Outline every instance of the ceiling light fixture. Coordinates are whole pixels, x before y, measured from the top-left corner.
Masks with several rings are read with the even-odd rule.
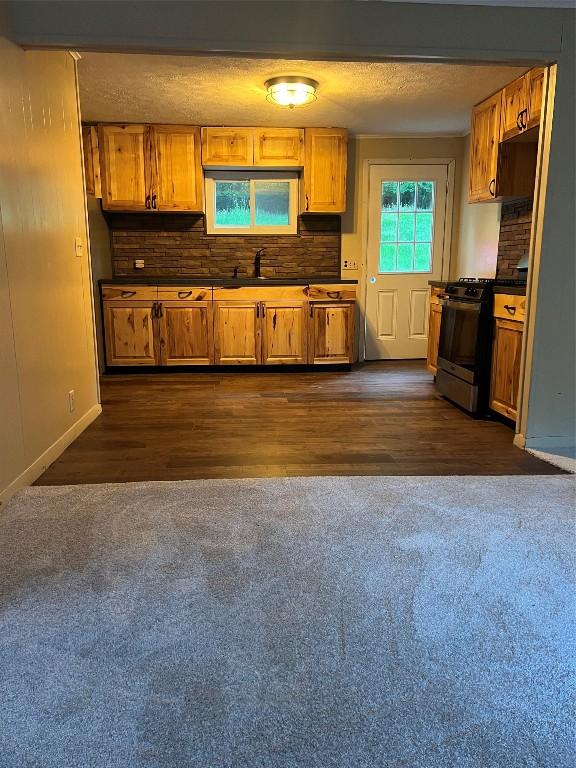
[[[309,78],[297,76],[282,76],[270,79],[265,82],[267,93],[266,97],[268,101],[281,107],[286,107],[291,109],[309,104],[317,99],[316,90],[318,87],[318,82]]]

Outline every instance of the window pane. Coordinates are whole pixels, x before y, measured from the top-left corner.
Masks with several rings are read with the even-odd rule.
[[[215,224],[219,227],[250,227],[250,184],[248,180],[242,181],[215,181]]]
[[[400,209],[404,211],[411,211],[415,210],[415,189],[416,185],[415,182],[407,181],[399,182],[400,192]]]
[[[415,246],[415,257],[414,270],[418,272],[427,272],[431,271],[431,243],[417,243]]]
[[[410,213],[399,213],[398,240],[400,242],[414,242],[414,237],[415,225],[414,214]]]
[[[382,182],[382,210],[397,210],[398,206],[398,182]]]
[[[430,211],[433,209],[433,200],[434,182],[428,181],[423,181],[417,183],[417,210]]]
[[[380,255],[379,272],[391,272],[395,271],[396,265],[396,245],[384,244],[380,244]]]
[[[286,226],[290,223],[289,220],[290,209],[289,202],[289,182],[283,181],[255,181],[255,224],[261,226]]]
[[[432,241],[432,213],[416,213],[416,241],[423,242]]]
[[[381,242],[395,242],[397,239],[397,218],[398,214],[394,213],[381,213]]]
[[[398,244],[397,271],[402,272],[411,272],[413,269],[414,244]]]

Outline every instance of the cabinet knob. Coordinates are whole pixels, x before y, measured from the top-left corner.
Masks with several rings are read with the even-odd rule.
[[[136,295],[136,291],[129,291],[123,290],[121,293],[121,297],[124,298],[129,298]]]
[[[148,210],[151,208],[150,195],[146,195],[145,202],[145,206]]]
[[[515,306],[506,304],[505,306],[504,304],[504,309],[505,309],[512,315],[514,315],[516,313],[516,309],[517,309]]]
[[[495,197],[495,184],[496,180],[494,179],[493,178],[490,182],[489,187],[489,192],[492,197]]]

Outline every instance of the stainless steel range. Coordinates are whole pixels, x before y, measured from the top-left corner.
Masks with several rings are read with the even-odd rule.
[[[457,282],[449,283],[441,300],[443,306],[440,333],[436,385],[440,393],[472,414],[480,416],[487,412],[489,399],[492,335],[493,285],[519,285],[522,281],[462,278]]]

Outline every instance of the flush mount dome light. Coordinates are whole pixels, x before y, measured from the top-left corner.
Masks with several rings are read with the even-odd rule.
[[[308,78],[297,76],[282,76],[270,79],[265,82],[265,86],[267,90],[267,100],[272,103],[282,107],[294,108],[306,105],[316,100],[316,90],[319,84],[315,80]]]

